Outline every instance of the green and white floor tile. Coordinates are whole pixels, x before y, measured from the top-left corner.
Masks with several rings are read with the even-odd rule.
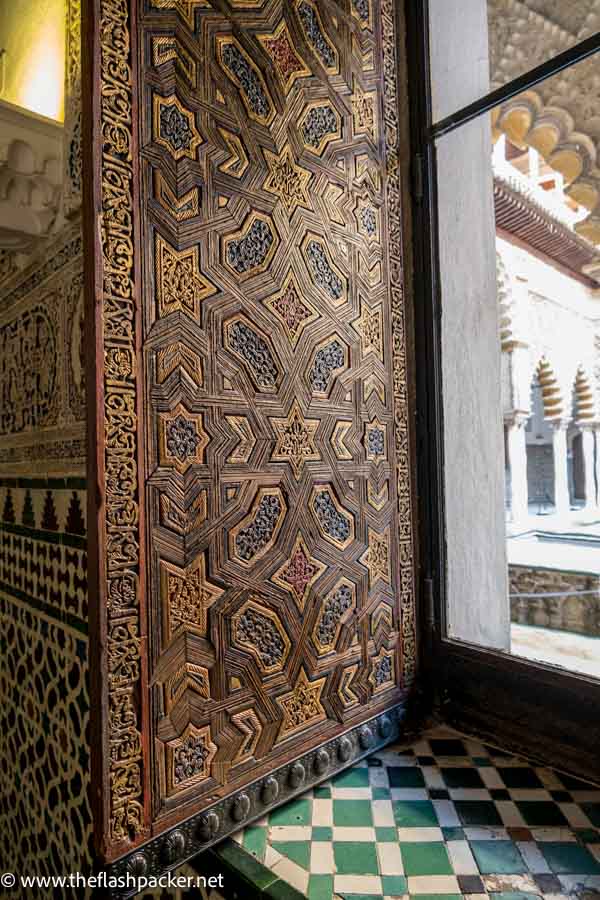
[[[264,892],[265,879],[278,884],[272,896],[316,900],[418,897],[422,900],[458,900],[463,895],[475,900],[533,900],[600,896],[600,787],[548,770],[443,728],[429,731],[415,744],[388,747],[238,833],[231,839],[254,858]]]

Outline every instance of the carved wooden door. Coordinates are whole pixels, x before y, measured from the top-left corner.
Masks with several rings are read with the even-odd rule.
[[[100,511],[99,547],[107,572],[108,710],[105,722],[106,857],[112,857],[194,815],[169,841],[167,859],[179,860],[394,735],[398,708],[412,677],[414,661],[413,560],[404,311],[402,290],[400,187],[394,9],[391,0],[166,0],[96,0],[102,86],[96,135],[103,143],[96,190],[103,223],[98,252],[103,311],[96,324],[104,343],[103,415],[107,445],[100,452],[107,510]]]

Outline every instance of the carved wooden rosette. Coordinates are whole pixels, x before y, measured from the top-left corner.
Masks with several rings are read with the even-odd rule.
[[[342,764],[374,742],[367,722],[403,700],[415,666],[413,541],[402,249],[394,7],[391,0],[349,0],[345,14],[319,0],[233,1],[213,8],[207,0],[97,0],[101,13],[100,197],[102,206],[103,453],[98,461],[106,498],[98,545],[105,570],[108,711],[105,753],[110,808],[107,841],[112,858],[177,821],[179,808],[200,817],[195,839],[208,843],[223,834],[222,805],[231,801],[235,823],[278,801],[282,767],[309,754],[313,779],[331,769],[329,742]],[[132,135],[132,71],[140,72],[138,131]],[[138,37],[131,59],[129,3],[134,3]],[[258,776],[262,779],[259,795],[245,793]],[[140,572],[143,546],[149,557]]]

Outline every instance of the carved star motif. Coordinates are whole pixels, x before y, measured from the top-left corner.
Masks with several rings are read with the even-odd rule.
[[[374,353],[383,361],[382,311],[381,306],[370,309],[363,301],[361,304],[361,316],[352,323],[354,330],[359,334],[361,342],[361,346],[363,354]]]
[[[167,97],[155,95],[153,105],[153,137],[154,141],[165,148],[173,157],[177,161],[184,157],[195,159],[197,148],[204,142],[196,127],[194,113],[184,107],[174,94]]]
[[[302,415],[298,401],[295,401],[287,418],[283,419],[277,418],[270,419],[276,434],[276,445],[271,457],[272,461],[289,463],[297,480],[299,479],[305,462],[312,461],[319,461],[321,457],[314,444],[316,432],[321,420],[305,419]]]
[[[298,532],[290,558],[270,577],[273,582],[287,591],[291,592],[301,612],[303,611],[311,587],[326,569],[326,565],[312,557],[300,532]]]
[[[269,169],[269,173],[262,187],[279,198],[290,217],[298,205],[311,209],[310,201],[307,190],[312,175],[310,171],[295,163],[292,153],[288,146],[279,156],[264,149],[265,158]]]
[[[304,76],[310,76],[311,73],[295,49],[285,21],[283,19],[273,34],[259,35],[258,38],[275,64],[276,71],[281,80],[285,93],[287,94],[297,78]]]
[[[303,296],[295,276],[290,269],[285,281],[283,288],[280,292],[266,300],[265,304],[280,321],[291,344],[295,347],[305,327],[319,318],[319,314],[314,308]]]
[[[351,97],[352,114],[353,122],[353,130],[355,135],[366,135],[376,142],[377,138],[376,97],[375,92],[364,92],[355,82],[355,90]]]
[[[175,311],[182,311],[197,320],[199,319],[201,302],[216,291],[216,287],[201,274],[199,266],[199,248],[195,246],[179,252],[156,232],[155,245],[155,287],[159,319]]]
[[[207,624],[207,611],[225,591],[207,580],[205,554],[201,553],[189,567],[181,568],[161,559],[160,566],[161,593],[163,609],[166,613],[166,637],[168,642],[181,632],[191,631],[202,636],[206,636]]]
[[[390,537],[390,530],[388,526],[383,533],[379,533],[370,528],[368,532],[368,548],[358,560],[369,570],[369,585],[371,587],[380,579],[389,584],[391,580]]]
[[[172,412],[164,413],[159,413],[159,464],[174,467],[183,475],[190,466],[204,464],[204,451],[210,439],[204,428],[203,414],[191,414],[181,402]]]
[[[326,680],[326,676],[311,683],[302,667],[292,690],[275,699],[283,712],[283,721],[278,736],[278,741],[327,718],[321,702],[321,696]]]

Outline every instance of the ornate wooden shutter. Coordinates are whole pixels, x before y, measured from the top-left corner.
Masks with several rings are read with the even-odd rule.
[[[103,87],[94,97],[95,323],[99,370],[95,468],[103,502],[97,509],[97,627],[106,639],[95,679],[99,729],[97,772],[106,787],[97,812],[104,824],[104,856],[141,873],[156,864],[174,864],[394,736],[414,667],[414,586],[398,134],[395,10],[389,0],[95,0],[95,72]],[[131,856],[132,848],[151,837],[148,847]]]

